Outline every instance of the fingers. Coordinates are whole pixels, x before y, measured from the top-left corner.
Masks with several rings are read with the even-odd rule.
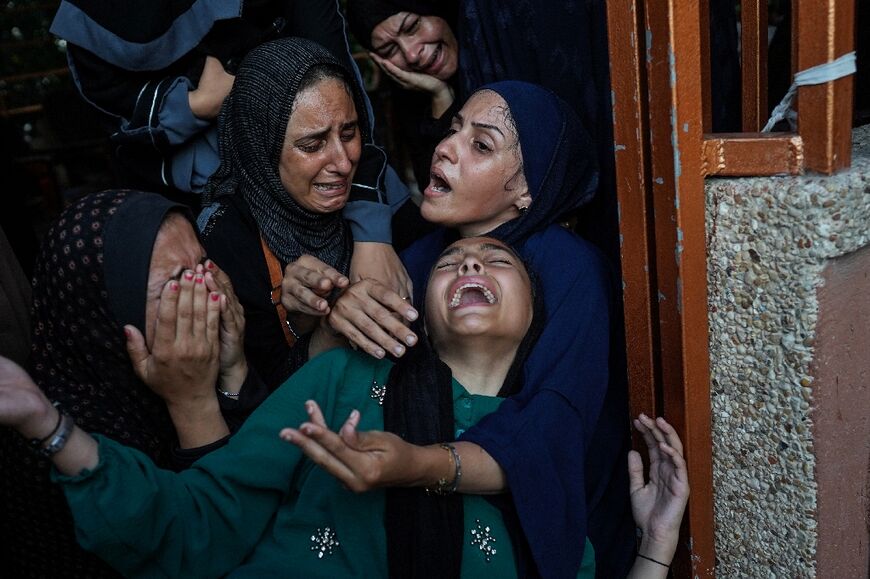
[[[326,422],[321,410],[316,402],[312,400],[308,400],[305,404],[306,411],[308,414],[311,422],[324,428],[327,428]]]
[[[688,484],[687,467],[685,460],[681,453],[671,446],[665,443],[660,443],[660,450],[670,458],[674,468],[674,475],[677,481],[686,485]]]
[[[163,287],[159,301],[152,349],[156,348],[169,347],[174,343],[177,331],[178,315],[178,305],[181,295],[181,286],[180,282],[173,280],[169,280]]]
[[[207,306],[205,326],[205,339],[216,347],[219,343],[219,338],[221,315],[221,310],[222,296],[217,292],[209,292],[207,296]]]
[[[207,322],[209,301],[208,291],[205,285],[204,274],[200,272],[194,274],[194,281],[192,289],[192,318],[191,333],[195,338],[202,339],[206,339],[207,329]],[[182,300],[185,295],[182,294]]]
[[[416,310],[395,292],[375,281],[367,279],[355,284],[337,300],[329,319],[329,323],[334,330],[343,334],[354,344],[376,358],[382,358],[387,351],[396,356],[403,355],[407,347],[416,344],[417,337],[400,319],[396,319],[395,313],[407,320],[413,321],[418,315]]]
[[[193,322],[193,306],[194,302],[193,293],[194,279],[196,275],[193,270],[186,270],[182,275],[179,282],[180,286],[180,294],[178,299],[177,308],[176,336],[188,336],[192,334]]]
[[[655,422],[650,418],[644,414],[640,414],[634,422],[636,428],[642,434],[649,453],[650,462],[655,462],[659,456],[659,443],[664,442],[664,438],[660,430],[655,426]]]
[[[645,484],[642,459],[640,455],[637,451],[631,450],[628,454],[628,467],[630,482],[630,495],[643,488]]]
[[[683,447],[682,442],[672,425],[671,425],[662,417],[658,417],[654,423],[663,434],[665,442],[676,450],[681,456],[683,453]]]
[[[306,429],[313,426],[307,422],[298,430],[290,428],[283,429],[279,434],[282,439],[295,445],[313,462],[335,477],[352,490],[360,490],[360,481],[352,470],[316,440],[312,438],[306,433]]]
[[[329,305],[325,298],[334,288],[343,289],[349,285],[349,279],[333,268],[313,256],[303,255],[297,260],[287,265],[282,282],[282,303],[289,311],[321,316],[329,313]]]
[[[132,364],[135,374],[144,382],[146,377],[147,361],[149,354],[144,337],[138,329],[131,325],[125,325],[124,330],[126,338],[126,348]]]

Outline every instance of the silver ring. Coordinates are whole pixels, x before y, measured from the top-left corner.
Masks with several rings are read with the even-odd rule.
[[[408,296],[404,296],[406,297],[402,297],[403,302],[404,301],[407,301],[411,298]]]

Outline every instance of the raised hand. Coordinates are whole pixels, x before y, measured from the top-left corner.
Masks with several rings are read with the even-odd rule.
[[[652,419],[642,414],[634,422],[634,426],[642,433],[650,458],[650,470],[649,481],[645,483],[642,460],[638,452],[632,450],[628,457],[632,511],[637,525],[643,534],[639,553],[665,564],[670,564],[678,542],[680,526],[689,494],[689,488],[682,444],[673,427],[662,418]]]
[[[219,334],[220,348],[220,364],[219,377],[221,389],[226,392],[237,393],[247,377],[248,367],[244,351],[244,343],[245,321],[244,310],[235,293],[228,275],[211,260],[207,260],[204,265],[206,286],[209,291],[218,293],[220,297],[220,330]]]
[[[413,296],[413,285],[404,266],[393,248],[390,244],[375,242],[355,242],[352,260],[350,266],[350,282],[354,283],[366,279],[373,279],[402,296]]]
[[[215,386],[219,371],[221,294],[207,291],[204,273],[186,270],[179,281],[171,280],[164,286],[161,294],[153,343],[149,351],[142,333],[132,325],[125,326],[128,352],[135,372],[142,381],[165,401],[175,426],[182,448],[198,447],[209,443],[229,434],[220,412]]]

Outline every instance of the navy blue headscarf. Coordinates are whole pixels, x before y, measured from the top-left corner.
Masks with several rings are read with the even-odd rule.
[[[611,317],[614,307],[611,269],[602,255],[589,243],[556,224],[561,214],[589,202],[597,186],[596,150],[572,108],[549,91],[523,82],[507,81],[485,86],[505,98],[515,123],[523,157],[523,169],[532,199],[529,211],[486,234],[512,243],[531,269],[538,274],[545,307],[545,325],[524,366],[524,388],[461,437],[484,448],[504,470],[513,504],[529,549],[516,548],[520,576],[575,577],[582,559],[584,538],[589,537],[595,549],[600,576],[623,576],[631,562],[634,541],[625,464],[628,436],[625,388],[611,354]],[[402,256],[416,288],[425,288],[429,269],[443,248],[458,235],[443,228],[413,244]]]
[[[527,82],[515,81],[502,81],[485,85],[479,90],[490,90],[501,96],[507,104],[516,128],[523,158],[523,170],[532,200],[528,210],[525,214],[498,227],[490,234],[510,245],[515,245],[524,241],[532,234],[545,228],[566,213],[588,203],[595,193],[598,183],[597,157],[594,145],[584,126],[568,104],[549,90]]]

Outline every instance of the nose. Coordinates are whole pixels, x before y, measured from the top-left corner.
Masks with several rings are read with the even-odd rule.
[[[337,139],[332,143],[330,153],[329,162],[327,166],[327,170],[340,175],[348,175],[354,165],[347,150],[348,143],[343,142],[341,139]]]
[[[421,60],[421,56],[423,45],[410,39],[399,39],[399,45],[405,60],[410,66],[416,65]]]
[[[474,255],[469,255],[465,255],[459,268],[460,275],[479,275],[483,273],[484,267],[481,261]]]
[[[455,164],[457,157],[455,144],[458,133],[454,133],[446,136],[439,142],[434,151],[434,158],[440,160],[445,160]]]

